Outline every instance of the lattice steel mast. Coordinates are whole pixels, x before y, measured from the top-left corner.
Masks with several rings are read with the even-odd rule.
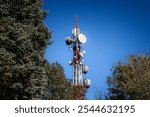
[[[85,53],[85,51],[83,51],[83,46],[86,42],[86,36],[82,33],[80,31],[78,24],[78,19],[76,15],[75,22],[75,26],[72,31],[72,36],[70,37],[71,36],[66,37],[66,44],[70,46],[71,46],[71,47],[73,51],[73,57],[72,61],[69,62],[69,64],[73,66],[73,72],[72,85],[75,86],[83,86],[87,88],[90,86],[91,82],[89,79],[84,79],[83,81],[83,74],[86,74],[87,73],[89,68],[88,67],[88,66],[84,64],[84,60],[83,60]]]

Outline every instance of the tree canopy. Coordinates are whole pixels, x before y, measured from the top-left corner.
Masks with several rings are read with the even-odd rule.
[[[112,75],[107,78],[107,83],[109,87],[108,90],[109,91],[108,95],[108,99],[112,99],[127,100],[137,100],[150,99],[150,56],[148,55],[133,55],[133,54],[129,56],[128,61],[127,63],[120,62],[115,66],[113,67],[113,71]]]
[[[46,74],[45,65],[44,52],[47,46],[50,42],[49,40],[50,36],[50,34],[46,26],[42,21],[45,17],[46,16],[46,12],[42,10],[42,1],[40,0],[1,0],[0,3],[0,95],[0,99],[40,99],[44,93],[46,89],[48,78]]]

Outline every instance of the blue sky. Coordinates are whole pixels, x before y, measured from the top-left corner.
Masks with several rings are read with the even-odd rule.
[[[87,42],[84,46],[85,52],[86,50],[85,62],[89,67],[90,69],[86,76],[84,75],[85,78],[91,78],[92,84],[88,91],[87,96],[88,99],[95,99],[95,91],[98,90],[102,91],[103,93],[107,93],[106,79],[111,73],[111,68],[119,61],[125,61],[130,53],[150,52],[150,1],[148,0],[44,0],[44,9],[48,11],[49,15],[47,17],[44,22],[48,26],[49,30],[53,30],[52,40],[55,42],[50,46],[46,50],[45,56],[50,63],[57,61],[63,66],[65,71],[65,75],[70,79],[72,78],[72,69],[69,65],[67,61],[72,60],[72,53],[65,43],[65,36],[71,36],[71,32],[74,27],[75,23],[75,16],[78,15],[78,22],[80,30],[85,34],[87,38]]]

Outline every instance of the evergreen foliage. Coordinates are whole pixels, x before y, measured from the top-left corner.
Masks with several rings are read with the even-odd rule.
[[[44,52],[46,48],[49,43],[50,33],[45,25],[42,20],[46,17],[46,12],[42,10],[42,0],[0,0],[0,99],[41,99],[44,94],[48,84],[48,78],[46,72],[45,66],[47,65],[44,56]]]
[[[150,99],[150,56],[146,55],[143,56],[139,55],[131,55],[128,59],[128,63],[123,63],[121,62],[116,65],[113,69],[113,71],[112,75],[107,78],[107,83],[109,87],[108,90],[109,90],[108,99],[127,100],[145,100]]]
[[[64,74],[64,70],[62,66],[58,63],[57,62],[50,65],[47,65],[47,69],[46,67],[48,78],[49,78],[48,85],[48,89],[44,97],[44,99],[57,100],[69,100],[73,99],[72,94],[72,88],[68,81],[67,81],[65,76]]]

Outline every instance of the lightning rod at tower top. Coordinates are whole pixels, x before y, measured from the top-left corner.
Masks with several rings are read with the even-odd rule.
[[[88,72],[89,68],[86,64],[85,66],[84,60],[85,52],[83,49],[83,45],[86,43],[87,39],[86,36],[82,33],[80,31],[78,24],[78,18],[76,15],[75,20],[75,25],[72,31],[72,35],[71,36],[67,36],[65,39],[67,45],[71,47],[73,51],[73,56],[72,61],[69,62],[69,63],[72,67],[73,71],[72,69],[72,76],[73,74],[72,81],[72,85],[75,86],[82,86],[86,88],[89,88],[91,84],[91,83],[90,79],[85,79],[83,78],[83,74],[86,74]]]

